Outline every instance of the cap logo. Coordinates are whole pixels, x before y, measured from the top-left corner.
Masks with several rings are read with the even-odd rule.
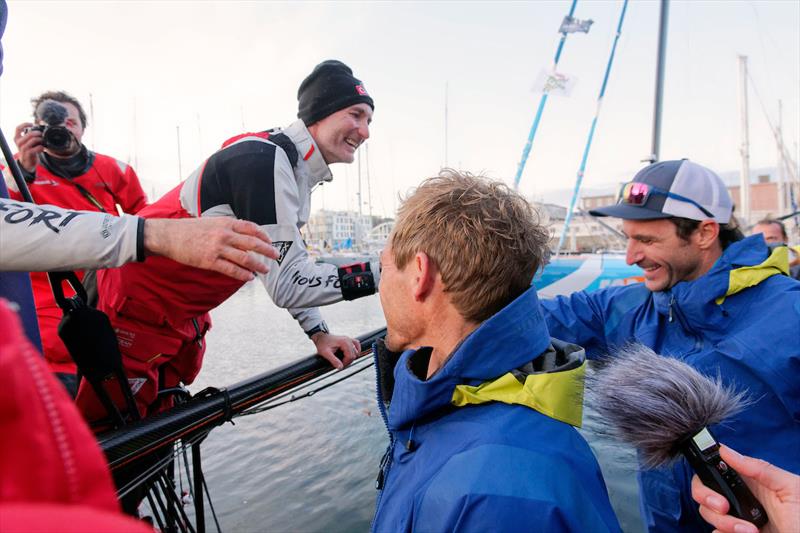
[[[356,91],[359,95],[364,96],[369,96],[367,90],[363,87],[364,86],[360,84],[355,86]]]

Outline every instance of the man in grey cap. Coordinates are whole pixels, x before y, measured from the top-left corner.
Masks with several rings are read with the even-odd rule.
[[[603,289],[590,293],[580,292],[541,302],[551,336],[584,346],[589,358],[603,357],[630,342],[639,342],[666,356],[678,358],[707,375],[720,378],[726,385],[746,390],[752,401],[744,411],[711,430],[719,440],[743,452],[764,459],[791,472],[800,473],[800,342],[800,284],[787,277],[784,265],[759,236],[744,239],[733,216],[733,203],[722,180],[712,171],[687,159],[656,163],[645,168],[624,186],[617,204],[592,211],[592,215],[621,217],[628,241],[626,261],[643,268],[645,283]],[[690,496],[692,472],[686,461],[680,461],[672,468],[640,471],[641,511],[649,531],[709,531]]]

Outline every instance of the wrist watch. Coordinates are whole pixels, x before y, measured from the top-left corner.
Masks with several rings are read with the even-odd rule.
[[[312,329],[305,332],[310,339],[316,334],[320,332],[327,333],[331,333],[326,323],[323,321]]]

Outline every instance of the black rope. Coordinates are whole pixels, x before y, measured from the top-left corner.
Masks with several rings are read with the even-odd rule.
[[[173,459],[169,454],[152,465],[147,469],[118,490],[117,495],[120,500],[132,491],[140,486],[166,466]],[[181,443],[181,447],[185,449],[200,441],[207,436],[208,431],[194,436]]]
[[[203,475],[202,479],[202,483],[211,511],[218,533],[222,533],[221,529],[210,494],[205,478]]]
[[[179,451],[182,455],[187,479],[187,483],[189,487],[189,493],[193,500],[195,498],[193,485],[192,482],[192,478],[190,468],[189,469],[187,446],[182,446],[182,440],[180,445],[179,443]]]
[[[176,494],[174,490],[174,485],[163,473],[158,479],[161,489],[164,493],[171,503],[170,507],[176,509],[182,520],[177,520],[178,527],[183,531],[190,533],[196,533],[196,531],[192,525],[183,507],[182,501]],[[172,486],[173,490],[169,490],[170,486]]]

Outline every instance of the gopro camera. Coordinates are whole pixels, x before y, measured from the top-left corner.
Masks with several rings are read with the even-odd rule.
[[[738,518],[751,522],[759,528],[767,524],[768,518],[764,509],[735,470],[722,459],[719,453],[719,443],[706,427],[685,440],[681,443],[680,450],[686,458],[703,483],[708,487],[724,496],[730,504],[729,514]]]

